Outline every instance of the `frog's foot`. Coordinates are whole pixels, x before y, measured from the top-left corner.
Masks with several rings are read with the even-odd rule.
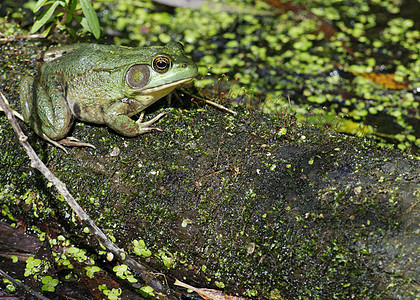
[[[58,148],[59,148],[65,152],[67,155],[68,153],[68,152],[60,143],[49,138],[47,135],[43,134],[42,137],[49,142]]]
[[[59,148],[65,152],[67,155],[68,153],[68,152],[66,148],[63,146],[67,146],[69,147],[73,146],[82,147],[90,147],[94,149],[96,149],[97,148],[93,145],[89,143],[80,142],[79,140],[73,137],[67,137],[61,140],[57,141],[51,139],[47,136],[44,134],[43,133],[43,138],[58,148]]]
[[[139,118],[136,122],[143,134],[144,133],[154,131],[163,131],[159,128],[148,127],[151,125],[167,114],[169,113],[165,112],[162,112],[152,119],[146,122],[142,122],[144,114],[144,112],[142,112]]]

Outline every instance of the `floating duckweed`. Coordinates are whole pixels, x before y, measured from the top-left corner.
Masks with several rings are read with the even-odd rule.
[[[144,286],[140,288],[140,291],[143,296],[147,298],[153,298],[155,297],[154,290],[152,287],[148,286]]]
[[[93,278],[95,273],[98,272],[100,272],[102,269],[96,266],[86,266],[85,269],[86,270],[86,274],[89,278]]]
[[[40,259],[35,259],[34,257],[30,256],[26,261],[26,265],[25,269],[24,276],[27,277],[31,275],[34,275],[34,279],[40,273],[46,272],[49,268],[50,266],[48,262],[41,261]]]
[[[144,240],[134,240],[133,243],[133,249],[136,255],[146,257],[150,257],[152,253],[151,252],[148,248],[147,250]]]
[[[136,278],[134,278],[133,274],[128,270],[128,266],[124,264],[122,264],[114,267],[113,270],[116,274],[116,276],[122,279],[124,279],[132,283],[138,282]]]
[[[42,279],[43,287],[42,285],[42,290],[44,291],[53,292],[55,291],[55,287],[58,285],[59,281],[58,279],[53,278],[50,276],[44,276]]]

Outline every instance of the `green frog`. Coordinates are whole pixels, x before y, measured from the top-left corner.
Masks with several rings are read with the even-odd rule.
[[[64,146],[94,146],[66,136],[76,120],[98,124],[105,124],[123,136],[132,137],[156,130],[161,130],[150,126],[167,113],[161,113],[149,121],[143,122],[144,109],[169,93],[181,84],[190,81],[197,74],[197,67],[193,61],[185,55],[182,44],[175,42],[171,42],[163,46],[156,46],[144,48],[134,48],[112,45],[88,44],[78,44],[47,52],[44,57],[45,62],[41,67],[37,78],[25,77],[22,81],[20,87],[20,96],[22,115],[37,134],[66,152]],[[140,118],[136,121],[130,117],[141,112]]]

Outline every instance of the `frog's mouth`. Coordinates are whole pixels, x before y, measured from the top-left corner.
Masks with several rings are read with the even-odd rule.
[[[190,77],[175,81],[165,84],[158,85],[144,89],[142,92],[142,94],[148,94],[169,89],[173,90],[175,87],[181,84],[191,81],[194,77]]]

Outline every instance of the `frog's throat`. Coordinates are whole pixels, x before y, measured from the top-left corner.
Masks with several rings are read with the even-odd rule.
[[[190,77],[186,78],[176,81],[166,84],[156,85],[158,86],[148,87],[148,88],[143,90],[142,93],[143,94],[149,94],[158,91],[166,90],[172,87],[174,88],[179,85],[190,81],[194,78],[193,77]]]

